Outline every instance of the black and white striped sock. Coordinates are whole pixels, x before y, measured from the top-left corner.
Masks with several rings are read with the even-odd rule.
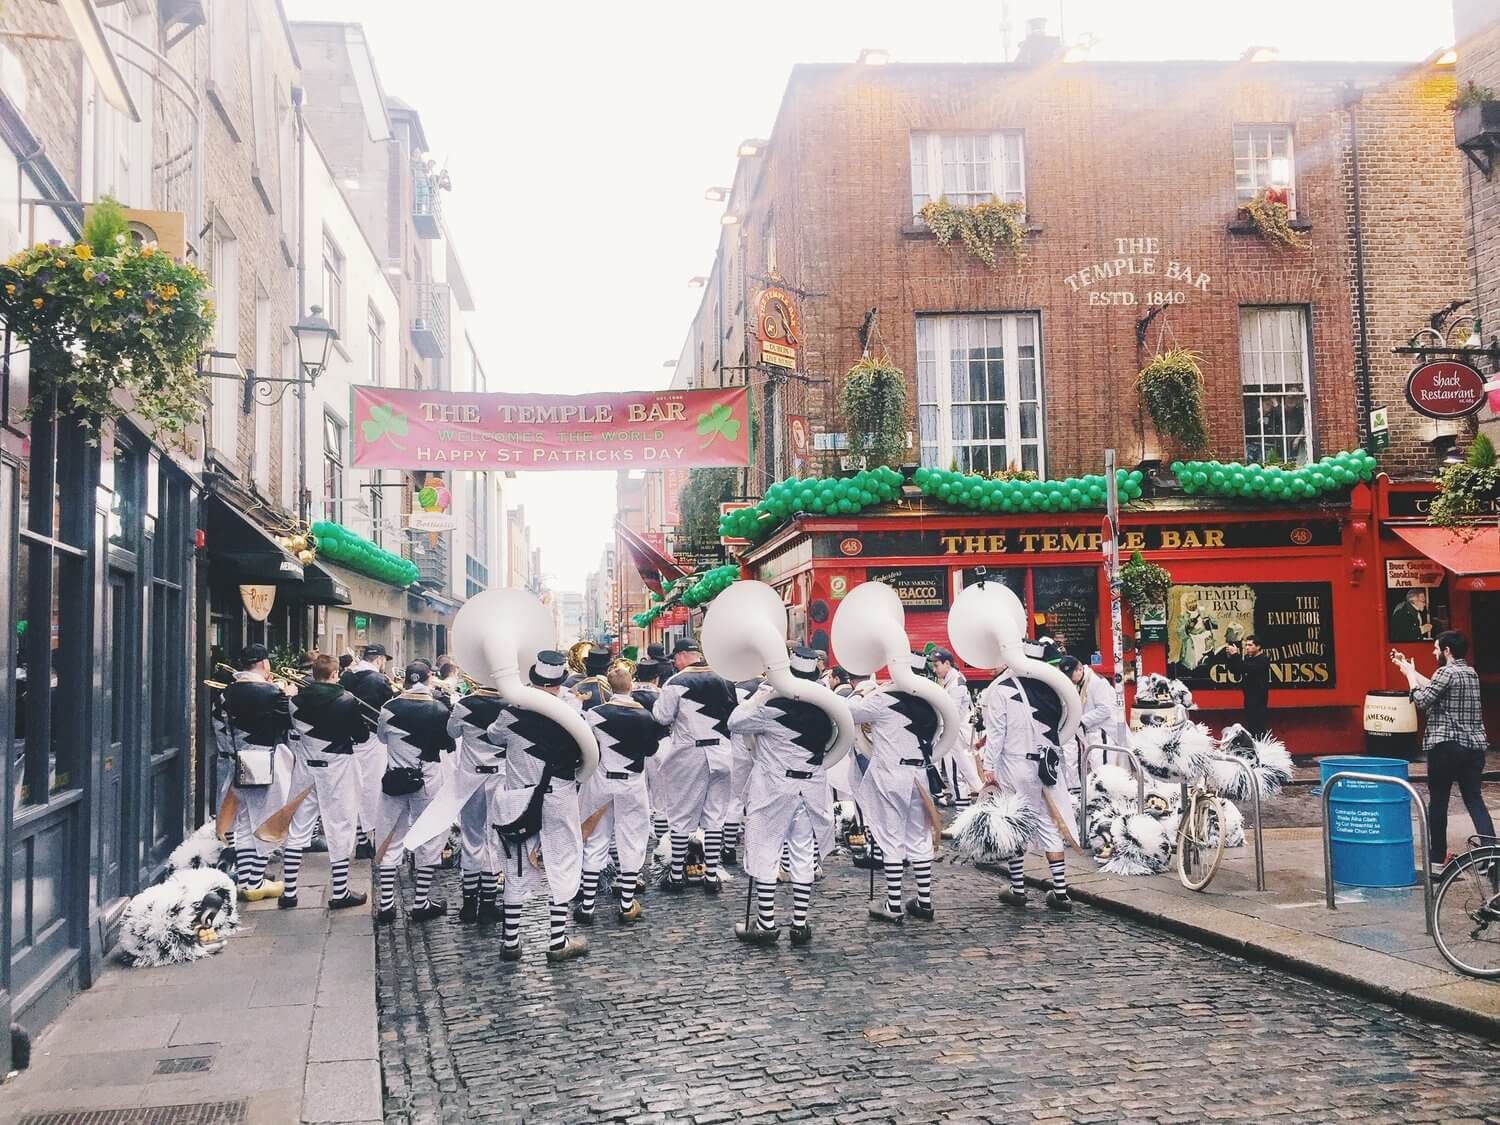
[[[620,864],[620,859],[617,844],[612,840],[610,846],[609,852],[610,860],[618,871]]]
[[[719,869],[723,842],[723,829],[706,829],[704,833],[705,873],[705,881],[711,882],[717,877]]]
[[[1069,898],[1065,870],[1065,860],[1054,860],[1049,858],[1048,862],[1050,867],[1052,891],[1060,900]]]
[[[1019,855],[1008,858],[1008,867],[1012,892],[1019,895],[1025,895],[1026,889],[1024,874],[1024,856]]]
[[[779,863],[781,871],[789,876],[790,874],[790,853],[788,844],[784,842],[782,845]]]
[[[461,877],[462,893],[465,898],[473,898],[479,894],[480,882],[480,873],[476,871],[461,871]]]
[[[883,863],[883,868],[886,882],[887,904],[888,911],[893,914],[901,913],[903,908],[902,899],[902,891],[904,868],[902,861],[886,858]]]
[[[670,877],[677,882],[681,882],[685,876],[685,865],[688,846],[688,836],[674,831],[670,833],[671,843]]]
[[[622,911],[627,911],[631,909],[635,901],[635,894],[639,875],[637,871],[621,873],[616,880],[619,893],[619,906]]]
[[[303,853],[302,849],[298,848],[287,847],[283,853],[282,864],[282,879],[284,884],[283,897],[295,898]]]
[[[793,924],[800,927],[806,925],[812,893],[812,884],[794,882],[792,886],[793,896]]]
[[[514,948],[520,945],[520,929],[522,910],[522,903],[503,902],[502,929],[502,944],[509,948]]]
[[[584,912],[591,914],[594,910],[600,878],[600,871],[583,871],[581,879],[581,907]]]
[[[482,902],[493,903],[498,895],[498,874],[493,872],[479,872],[479,894]]]
[[[421,866],[416,869],[413,909],[429,906],[429,895],[432,883],[437,870],[436,866]]]
[[[733,848],[737,847],[740,833],[740,826],[739,822],[730,822],[725,825],[723,831],[723,846],[727,848]]]
[[[377,868],[379,887],[379,909],[383,911],[392,909],[395,904],[397,869],[396,865],[382,865]]]
[[[254,849],[236,849],[236,877],[238,885],[241,889],[248,889],[255,885],[255,864],[256,854]]]
[[[564,947],[567,939],[566,930],[569,913],[568,903],[558,904],[549,900],[549,949],[560,949]]]
[[[330,899],[340,899],[345,897],[349,894],[348,882],[350,863],[348,859],[332,861],[330,866],[331,880]]]
[[[667,836],[669,832],[669,826],[668,821],[665,815],[658,813],[653,815],[652,820],[652,834],[659,840]]]
[[[757,881],[755,885],[756,899],[757,924],[760,928],[769,930],[776,928],[775,917],[775,894],[776,888],[774,883]]]
[[[231,850],[235,849],[235,844],[236,834],[232,828],[225,833],[223,840],[223,846]]]
[[[912,868],[916,883],[918,905],[929,909],[932,904],[931,896],[932,884],[932,861],[928,859],[912,861]]]

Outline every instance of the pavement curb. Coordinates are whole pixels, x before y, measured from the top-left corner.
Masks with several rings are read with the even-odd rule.
[[[1071,884],[1068,894],[1079,901],[1206,945],[1358,996],[1379,1001],[1404,1012],[1426,1018],[1461,1031],[1474,1033],[1500,1042],[1500,1015],[1494,1014],[1387,986],[1306,958],[1299,957],[1252,940],[1234,937],[1205,926],[1176,918]],[[1027,883],[1041,889],[1051,889],[1049,878],[1028,874]]]

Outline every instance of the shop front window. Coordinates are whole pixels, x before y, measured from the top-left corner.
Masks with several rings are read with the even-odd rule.
[[[917,318],[917,349],[918,425],[922,464],[985,475],[1014,467],[1045,475],[1042,384],[1038,322],[1034,314],[997,314],[978,316],[923,316]]]
[[[323,489],[325,518],[341,523],[343,516],[340,502],[344,494],[344,427],[338,418],[325,412],[323,423]]]
[[[1240,350],[1246,461],[1254,463],[1308,464],[1311,459],[1311,413],[1306,311],[1299,307],[1248,307],[1240,309]]]

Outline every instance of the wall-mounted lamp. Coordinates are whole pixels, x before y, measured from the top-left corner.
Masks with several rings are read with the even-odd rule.
[[[716,186],[710,187],[705,190],[704,198],[708,201],[715,202],[722,202],[728,200],[730,193],[730,189],[726,187]]]

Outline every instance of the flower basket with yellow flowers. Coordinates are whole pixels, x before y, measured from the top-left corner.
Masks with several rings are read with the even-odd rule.
[[[215,321],[207,278],[191,264],[175,261],[152,244],[136,245],[119,204],[107,197],[92,208],[78,244],[42,243],[21,251],[0,266],[0,316],[29,347],[33,409],[55,390],[62,410],[96,433],[101,419],[117,418],[129,408],[155,429],[153,436],[168,440],[180,437],[202,417],[203,402],[197,357],[209,346]]]

